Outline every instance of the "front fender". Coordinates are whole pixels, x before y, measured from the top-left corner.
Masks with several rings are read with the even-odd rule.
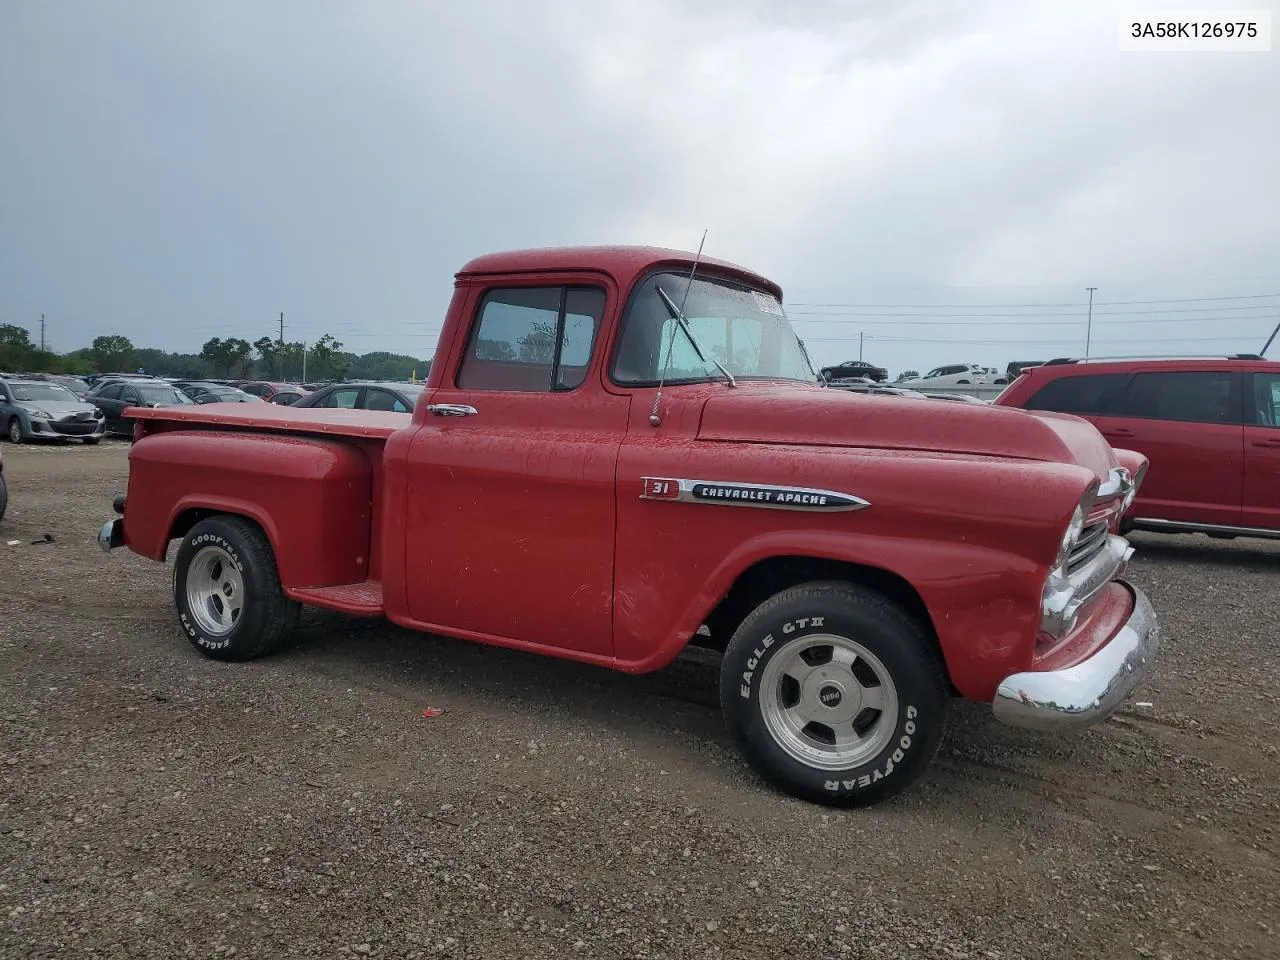
[[[675,657],[741,575],[764,560],[792,557],[828,560],[873,569],[903,580],[917,592],[928,614],[953,683],[964,697],[989,698],[1003,677],[1030,664],[1039,616],[1039,605],[1045,567],[1025,557],[971,543],[872,536],[853,538],[836,531],[778,531],[746,540],[722,560],[685,608],[664,643],[632,661],[620,659],[619,667],[636,673],[659,669]],[[622,621],[628,620],[626,606],[645,605],[648,599],[635,594],[617,596]]]
[[[1095,474],[1078,464],[955,455],[720,443],[666,449],[652,445],[624,450],[620,464],[614,616],[616,664],[633,673],[659,669],[675,657],[745,572],[764,559],[793,557],[814,558],[880,570],[910,585],[927,611],[954,686],[966,697],[989,699],[1003,677],[1031,666],[1045,578],[1073,511]],[[857,496],[870,505],[850,512],[803,512],[644,498],[631,475],[804,486]]]
[[[2,422],[0,422],[0,431],[7,431],[8,427],[9,421],[15,418],[19,421],[22,432],[24,438],[30,438],[33,434],[30,421],[30,415],[24,408],[11,406],[2,417]]]

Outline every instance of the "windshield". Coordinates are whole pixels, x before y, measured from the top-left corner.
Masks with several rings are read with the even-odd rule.
[[[737,282],[712,278],[694,278],[687,300],[683,298],[689,275],[666,271],[646,278],[638,287],[627,308],[612,373],[615,383],[652,384],[664,379],[668,382],[718,380],[724,377],[709,358],[714,357],[737,379],[783,379],[817,383],[817,376],[783,310],[781,303],[772,295]],[[678,307],[684,300],[683,313],[695,338],[709,357],[704,362],[663,301],[659,286]]]
[[[136,390],[140,396],[143,403],[150,404],[164,404],[173,405],[194,403],[186,395],[175,389],[170,387],[142,385],[135,385]]]
[[[35,383],[31,384],[10,384],[16,401],[27,402],[78,402],[77,397],[64,387],[50,383]]]

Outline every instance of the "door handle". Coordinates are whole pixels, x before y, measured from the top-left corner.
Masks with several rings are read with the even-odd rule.
[[[1102,431],[1104,436],[1108,437],[1123,438],[1130,438],[1133,436],[1132,432],[1126,429],[1113,429]]]
[[[470,416],[478,414],[478,410],[473,406],[461,404],[457,404],[441,403],[442,404],[428,404],[426,408],[428,411],[438,416],[451,416],[455,417]]]

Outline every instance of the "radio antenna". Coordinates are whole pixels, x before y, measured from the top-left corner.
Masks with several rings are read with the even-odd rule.
[[[655,395],[649,418],[650,425],[657,428],[662,422],[659,410],[663,385],[669,370],[675,335],[679,323],[673,318],[670,336],[668,340],[666,358]],[[685,290],[680,303],[679,312],[680,316],[684,316],[684,309],[701,257],[707,233],[705,228],[687,280]]]

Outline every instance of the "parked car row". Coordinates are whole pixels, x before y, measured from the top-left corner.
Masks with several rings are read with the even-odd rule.
[[[298,384],[268,381],[242,381],[171,379],[138,374],[103,374],[84,379],[43,374],[16,377],[0,374],[0,430],[14,444],[37,439],[73,438],[93,445],[109,434],[124,436],[133,435],[134,419],[124,414],[131,407],[161,408],[194,404],[235,403],[362,409],[410,414],[425,385],[421,383],[368,381],[310,385],[314,390]],[[81,387],[79,393],[65,381],[73,381]]]

